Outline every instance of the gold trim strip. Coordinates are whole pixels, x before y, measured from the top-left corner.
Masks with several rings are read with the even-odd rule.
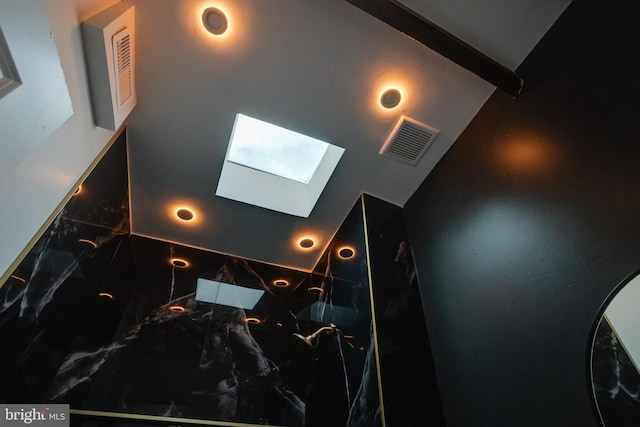
[[[93,417],[106,418],[114,418],[124,420],[133,420],[150,421],[165,422],[177,424],[206,425],[228,427],[286,427],[275,425],[269,426],[254,424],[241,423],[221,421],[205,420],[187,418],[147,415],[100,411],[74,409],[70,409],[70,414]]]
[[[5,284],[12,273],[24,259],[64,207],[73,196],[77,188],[88,176],[102,159],[107,152],[112,146],[126,128],[124,123],[114,134],[110,140],[75,183],[72,188],[57,206],[21,252],[0,278],[0,288]]]
[[[365,243],[366,261],[369,286],[373,333],[374,345],[374,349],[376,360],[376,367],[380,407],[382,427],[386,427],[386,421],[385,416],[381,374],[380,363],[380,359],[377,334],[377,328],[375,312],[375,305],[374,301],[371,268],[371,260],[369,246],[369,241],[367,227],[366,210],[365,206],[364,193],[361,196],[361,203],[363,219],[363,224]]]

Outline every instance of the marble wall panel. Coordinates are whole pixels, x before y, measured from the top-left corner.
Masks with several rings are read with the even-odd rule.
[[[402,208],[366,194],[363,195],[369,257],[381,380],[383,396],[385,423],[390,426],[444,426],[444,421],[439,392],[418,284],[418,280]]]
[[[128,184],[125,136],[123,132],[83,183],[81,188],[62,209],[0,289],[0,340],[3,344],[0,354],[0,402],[40,402],[70,347],[80,332],[85,318],[101,303],[99,294],[114,273],[129,233]]]

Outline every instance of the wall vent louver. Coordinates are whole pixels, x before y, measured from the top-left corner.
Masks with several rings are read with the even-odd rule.
[[[125,28],[113,37],[113,48],[115,56],[116,80],[116,94],[118,110],[131,98],[133,89],[133,75],[131,57],[131,37],[129,29]]]
[[[408,117],[402,116],[397,123],[378,154],[383,156],[415,166],[426,151],[433,142],[440,131]]]
[[[121,125],[137,103],[135,85],[135,6],[124,3],[119,3],[93,16],[82,24],[82,31],[85,57],[90,88],[94,120],[97,126],[114,131]]]

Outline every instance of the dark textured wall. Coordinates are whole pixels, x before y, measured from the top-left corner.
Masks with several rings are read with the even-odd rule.
[[[516,99],[497,91],[405,207],[445,413],[447,426],[597,426],[586,374],[586,356],[591,330],[601,304],[618,282],[640,267],[640,147],[637,127],[640,122],[640,10],[634,1],[595,2],[575,0],[518,71],[525,79],[525,93]]]

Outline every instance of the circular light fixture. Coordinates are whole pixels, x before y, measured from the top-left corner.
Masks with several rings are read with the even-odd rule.
[[[396,107],[400,102],[402,97],[400,92],[396,89],[388,89],[381,94],[380,101],[381,105],[385,108],[390,109]]]
[[[281,279],[277,279],[272,282],[273,286],[281,288],[284,288],[289,286],[289,282],[287,280]]]
[[[94,247],[92,248],[97,248],[98,245],[94,242],[90,240],[86,239],[78,239],[78,242],[81,243],[85,243],[90,245]]]
[[[300,247],[304,249],[308,249],[312,248],[315,244],[315,242],[312,238],[306,237],[301,239],[300,239],[298,243]]]
[[[15,275],[11,275],[10,278],[11,278],[18,281],[22,283],[26,283],[26,279],[23,278],[19,276]]]
[[[261,323],[263,322],[259,319],[255,317],[248,317],[244,320],[250,325],[256,325]]]
[[[176,258],[172,258],[170,261],[173,266],[180,268],[185,268],[189,266],[190,265],[189,262],[183,259]]]
[[[74,193],[74,195],[80,194],[82,191],[82,184],[80,184],[77,188]]]
[[[99,291],[98,296],[104,298],[111,300],[114,298],[112,294],[107,292],[100,292]]]
[[[325,290],[320,287],[310,287],[309,289],[308,287],[308,292],[318,292],[323,293],[324,291]]]
[[[355,250],[350,247],[346,246],[338,249],[337,252],[338,256],[343,259],[348,259],[352,258],[355,254]]]
[[[178,218],[184,221],[189,221],[193,219],[195,215],[193,211],[189,209],[185,208],[180,208],[176,210],[176,214]]]
[[[168,307],[170,308],[168,309],[173,312],[180,313],[185,311],[185,308],[181,306],[176,305]]]
[[[228,27],[228,23],[226,15],[219,9],[214,7],[210,7],[205,9],[202,15],[202,19],[205,29],[209,32],[214,35],[221,35],[225,33]]]

